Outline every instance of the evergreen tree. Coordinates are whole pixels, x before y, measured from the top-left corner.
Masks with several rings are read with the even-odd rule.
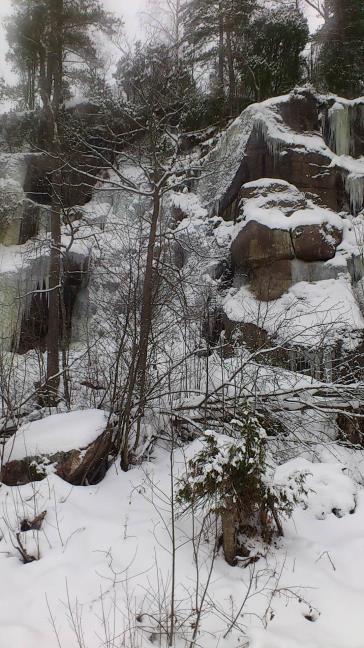
[[[221,517],[222,542],[225,559],[231,565],[236,564],[237,553],[249,557],[249,551],[244,542],[244,532],[249,529],[267,541],[273,540],[273,521],[280,535],[284,534],[279,516],[289,517],[292,513],[294,506],[304,495],[304,474],[296,473],[287,488],[275,487],[269,475],[267,445],[267,436],[257,416],[244,404],[239,412],[239,418],[231,421],[225,434],[225,430],[214,431],[208,430],[201,439],[201,447],[187,464],[187,470],[180,482],[180,488],[177,494],[177,503],[203,509],[203,515],[214,513]]]
[[[132,55],[128,54],[119,61],[114,76],[116,80],[120,96],[129,106],[130,110],[136,115],[141,123],[145,123],[151,111],[171,125],[186,126],[193,114],[197,98],[196,86],[186,61],[181,57],[176,57],[175,50],[162,43],[144,45],[137,43]]]
[[[364,93],[364,0],[326,0],[327,18],[325,24],[316,37],[319,52],[316,73],[316,80],[322,88],[348,98],[354,98]]]
[[[301,79],[302,65],[301,54],[308,40],[309,33],[307,23],[302,13],[295,6],[281,7],[277,9],[267,8],[256,0],[192,0],[187,4],[184,14],[185,37],[189,44],[191,54],[198,63],[217,64],[217,98],[221,105],[223,99],[227,101],[231,114],[236,114],[248,101],[262,99],[288,91]]]
[[[282,8],[263,10],[256,14],[251,21],[247,31],[247,43],[241,51],[238,61],[241,76],[242,92],[258,101],[288,92],[301,80],[303,63],[302,53],[308,41],[309,35],[308,23],[301,12],[291,7]]]
[[[6,26],[7,38],[9,45],[8,60],[12,63],[14,71],[19,75],[23,88],[23,101],[26,108],[34,109],[39,96],[42,58],[45,49],[48,53],[48,59],[44,62],[47,68],[48,85],[50,81],[51,60],[56,58],[50,46],[54,38],[51,27],[52,0],[14,0],[14,13],[7,21]],[[104,10],[99,0],[64,0],[59,22],[61,44],[62,72],[62,99],[67,93],[67,84],[74,79],[75,67],[74,60],[85,65],[94,65],[97,58],[97,51],[92,36],[93,30],[101,30],[110,34],[119,28],[120,22]]]
[[[185,38],[190,47],[190,54],[194,61],[201,63],[216,64],[217,94],[220,100],[227,96],[231,112],[236,112],[237,90],[236,86],[237,76],[237,55],[245,39],[245,35],[250,17],[256,4],[255,0],[192,0],[186,5],[183,15]]]

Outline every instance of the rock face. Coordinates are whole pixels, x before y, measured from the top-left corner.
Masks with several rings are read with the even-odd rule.
[[[231,260],[236,272],[245,275],[254,294],[263,301],[270,301],[279,298],[292,286],[297,275],[297,267],[291,263],[298,260],[307,264],[315,262],[322,263],[334,258],[338,247],[343,242],[343,225],[339,217],[328,210],[317,208],[300,192],[294,187],[286,182],[266,178],[260,181],[248,183],[242,187],[239,208],[239,221],[235,228],[237,232],[232,241],[231,248]]]
[[[237,216],[241,187],[247,182],[267,177],[286,180],[302,191],[313,195],[316,201],[336,211],[346,209],[358,214],[364,204],[364,163],[357,160],[362,154],[364,101],[349,102],[319,95],[308,89],[299,89],[284,97],[250,106],[235,121],[225,133],[217,146],[207,159],[210,177],[203,177],[198,186],[198,190],[203,200],[211,210],[228,220]],[[342,154],[351,155],[355,163],[337,156]],[[334,104],[340,108],[332,110]]]
[[[48,309],[47,290],[49,279],[49,254],[50,208],[52,200],[50,179],[56,163],[52,156],[38,150],[43,148],[41,112],[36,111],[27,113],[9,113],[0,116],[0,345],[5,351],[14,350],[25,352],[32,348],[43,349],[47,332]],[[56,189],[68,214],[64,230],[64,247],[69,249],[70,231],[66,223],[82,216],[79,206],[84,206],[91,198],[98,171],[96,161],[90,155],[65,150],[61,164],[62,185]],[[70,333],[73,308],[79,291],[87,281],[89,246],[78,245],[76,240],[72,245],[72,250],[62,255],[64,295],[66,321],[60,330]],[[97,110],[86,104],[65,112],[64,119],[84,127],[88,125],[97,128],[100,120]],[[96,177],[92,178],[82,172],[84,168]],[[42,240],[42,244],[32,241],[36,236]]]
[[[270,362],[294,371],[304,372],[325,381],[341,375],[343,364],[343,339],[350,339],[350,345],[356,349],[364,327],[362,289],[364,269],[359,241],[363,240],[360,212],[364,206],[364,161],[363,156],[364,100],[349,102],[333,97],[322,97],[305,88],[285,97],[250,106],[232,124],[206,159],[209,173],[202,176],[197,188],[202,204],[209,212],[227,222],[231,236],[230,252],[233,274],[232,287],[223,296],[223,318],[226,344],[229,354],[233,354],[234,342],[243,343],[251,350],[267,346],[270,340],[298,331],[294,345],[284,345],[285,355],[270,358]],[[330,340],[322,338],[322,332],[332,319]],[[252,342],[251,330],[260,332]],[[290,324],[284,335],[287,312]],[[360,377],[363,371],[361,366],[354,369]],[[347,366],[354,367],[351,359]]]
[[[349,269],[353,283],[361,282],[364,272],[363,263],[358,263],[353,240],[348,241],[349,213],[357,216],[364,204],[364,101],[347,102],[336,97],[324,97],[307,88],[295,90],[289,95],[248,107],[221,136],[212,133],[207,147],[197,136],[180,145],[186,150],[194,146],[204,158],[208,171],[197,180],[193,169],[182,194],[177,192],[169,204],[175,227],[175,244],[171,259],[181,270],[193,264],[194,254],[206,244],[206,258],[226,265],[221,275],[211,273],[211,280],[218,282],[220,294],[225,290],[247,288],[255,299],[267,302],[277,301],[299,284],[334,280]],[[43,349],[47,330],[48,308],[46,293],[48,278],[49,251],[45,244],[35,256],[31,250],[34,237],[40,233],[45,242],[49,236],[50,178],[54,163],[44,154],[38,152],[44,139],[40,114],[0,116],[0,290],[1,296],[0,341],[5,348],[25,352],[33,348]],[[96,201],[91,203],[90,213],[85,205],[91,196],[93,181],[85,177],[73,151],[67,149],[62,172],[62,201],[70,208],[70,221],[85,220],[94,225]],[[77,242],[66,260],[64,291],[66,306],[66,327],[69,332],[77,310],[81,328],[87,318],[89,297],[80,290],[87,283],[88,263],[91,251],[77,248]],[[97,106],[85,104],[65,111],[63,129],[71,121],[92,135],[94,146],[102,148],[102,125]],[[88,155],[83,161],[88,171],[97,171],[95,159]],[[109,127],[116,133],[126,132],[128,125],[120,123]],[[220,318],[216,329],[205,334],[214,339],[220,332]],[[199,221],[204,227],[200,230],[188,226]],[[99,288],[94,272],[92,286]],[[63,230],[65,246],[70,242]],[[37,143],[31,151],[29,140]],[[23,303],[20,295],[27,295]]]
[[[342,231],[331,225],[325,223],[322,225],[302,225],[294,229],[291,234],[295,257],[300,260],[308,262],[321,261],[329,260],[335,257],[337,247],[342,241],[343,236]]]
[[[269,264],[281,260],[294,258],[294,251],[289,231],[274,229],[266,225],[256,222],[252,220],[242,229],[232,243],[231,249],[232,261],[237,268],[254,267],[258,267],[264,264]]]
[[[288,260],[281,260],[269,263],[267,265],[253,269],[249,276],[250,280],[250,287],[258,299],[266,302],[278,299],[292,286],[292,275],[291,262]]]
[[[0,346],[4,351],[13,350],[23,353],[31,349],[44,349],[48,327],[48,302],[47,295],[49,271],[49,257],[46,250],[42,254],[28,246],[22,246],[18,248],[10,247],[5,249],[0,257]],[[86,248],[64,254],[62,261],[64,284],[64,313],[66,317],[65,327],[61,326],[61,336],[65,333],[70,336],[72,325],[72,317],[78,293],[87,285],[89,269],[89,250]]]

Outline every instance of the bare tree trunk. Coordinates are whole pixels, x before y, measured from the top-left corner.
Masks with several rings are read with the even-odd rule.
[[[52,173],[51,184],[52,200],[50,216],[50,229],[51,239],[48,302],[48,329],[46,345],[47,349],[47,365],[45,395],[45,401],[50,406],[57,405],[57,400],[60,377],[59,351],[60,345],[60,308],[61,254],[61,206],[58,194],[61,182],[60,173],[56,171]],[[59,150],[59,144],[55,114],[48,95],[45,91],[42,95],[47,140],[49,137],[49,150],[55,152]]]
[[[60,378],[59,347],[60,349],[60,324],[61,258],[60,254],[61,242],[61,229],[60,206],[56,196],[56,190],[53,189],[51,216],[51,243],[49,285],[48,331],[47,340],[47,397],[50,405],[54,405],[57,403]],[[56,178],[54,176],[51,181],[55,183]]]
[[[219,86],[220,96],[224,98],[224,25],[223,6],[221,1],[219,4],[219,37],[218,60],[218,72]]]
[[[171,494],[170,498],[171,506],[171,541],[172,545],[171,549],[172,557],[171,593],[170,612],[170,622],[168,642],[168,646],[171,648],[174,642],[175,628],[175,607],[176,603],[175,599],[176,577],[176,525],[175,510],[174,469],[174,455],[175,447],[174,430],[172,425],[172,434],[170,454],[170,478]]]
[[[180,57],[181,39],[181,0],[176,0],[175,9],[175,24],[174,28],[175,48],[175,52],[176,62],[178,65]]]
[[[222,522],[223,542],[223,546],[224,556],[227,563],[233,566],[236,564],[236,530],[235,526],[236,518],[235,513],[230,509],[226,509],[221,515]]]
[[[60,379],[59,349],[60,345],[60,306],[61,274],[61,202],[59,194],[62,180],[60,171],[56,170],[52,174],[51,182],[52,186],[52,199],[50,220],[51,240],[49,285],[49,301],[47,347],[46,399],[48,405],[53,406],[57,404]],[[50,0],[50,30],[51,34],[48,50],[42,46],[40,50],[40,88],[45,120],[47,147],[54,157],[60,154],[60,143],[57,125],[57,115],[61,99],[63,80],[62,76],[63,54],[63,0]]]
[[[161,204],[160,189],[156,186],[153,197],[153,207],[152,218],[150,226],[146,265],[144,277],[141,314],[139,345],[137,365],[136,368],[137,372],[136,379],[139,390],[138,427],[134,447],[134,451],[137,448],[140,436],[140,427],[141,419],[144,415],[145,403],[148,362],[148,352],[152,322],[153,314],[153,306],[156,287],[155,256],[156,243]]]
[[[236,83],[234,65],[234,61],[232,47],[231,32],[229,27],[226,32],[226,50],[228,66],[229,80],[229,101],[231,114],[234,115],[236,107],[235,105],[236,101]]]

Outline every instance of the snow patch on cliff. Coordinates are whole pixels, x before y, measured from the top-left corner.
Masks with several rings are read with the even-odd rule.
[[[271,335],[294,344],[300,344],[308,346],[317,345],[334,341],[342,336],[343,330],[352,331],[364,328],[364,319],[352,289],[350,275],[342,273],[337,279],[329,279],[311,283],[302,281],[292,286],[287,293],[277,300],[264,304],[255,298],[248,287],[244,285],[238,290],[234,288],[230,290],[223,302],[224,311],[230,320],[234,322],[248,322],[261,326]]]

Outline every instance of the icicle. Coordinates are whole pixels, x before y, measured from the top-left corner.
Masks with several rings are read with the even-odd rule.
[[[32,303],[36,293],[44,293],[49,286],[49,269],[50,261],[49,257],[41,254],[40,256],[30,259],[27,265],[23,266],[21,273],[17,278],[18,286],[17,320],[13,323],[12,334],[16,345],[19,341],[21,329],[21,324],[27,321],[30,315]],[[48,302],[48,293],[46,293],[46,298]]]
[[[329,122],[329,126],[330,148],[338,155],[350,155],[352,152],[351,130],[352,111],[350,106],[341,104],[336,102],[328,112]]]
[[[346,191],[349,197],[351,211],[355,216],[363,209],[364,203],[364,175],[356,175],[355,173],[351,173],[346,177],[345,185]]]
[[[0,346],[3,351],[10,351],[14,340],[16,340],[20,326],[22,315],[22,309],[21,298],[23,284],[21,270],[20,273],[14,267],[14,270],[0,274]]]
[[[269,135],[267,124],[261,119],[256,120],[256,128],[259,134],[262,138],[267,148],[270,155],[272,156],[274,163],[276,163],[282,151],[283,145],[281,141],[277,137],[273,137]]]
[[[356,103],[355,106],[355,110],[353,119],[358,122],[358,123],[360,127],[364,127],[364,101],[361,103]]]

